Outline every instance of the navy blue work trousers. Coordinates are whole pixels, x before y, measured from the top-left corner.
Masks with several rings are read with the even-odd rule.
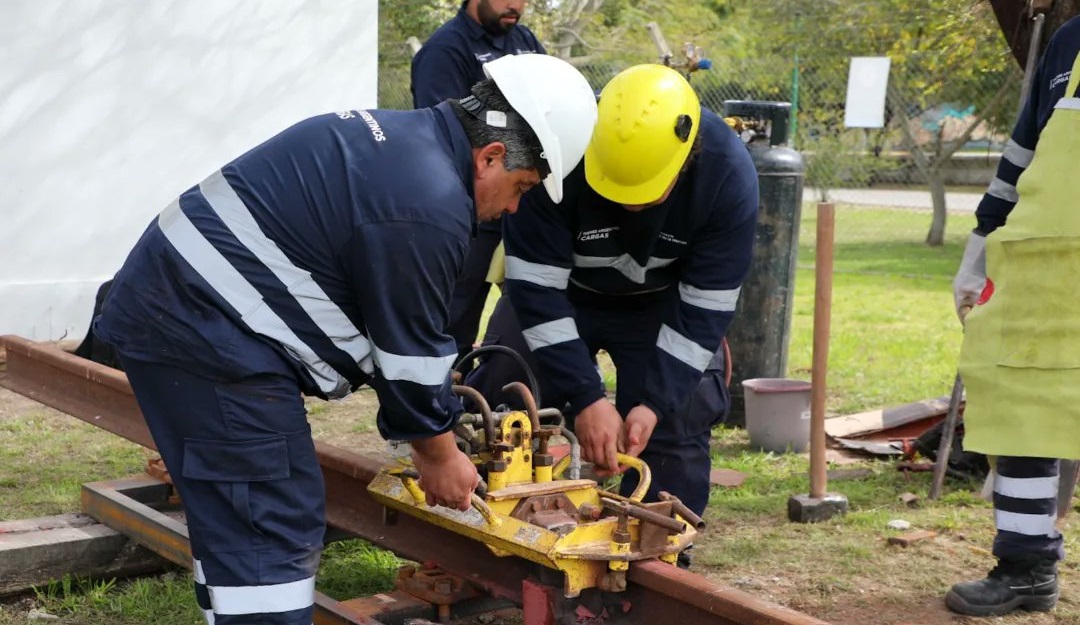
[[[710,365],[698,386],[679,413],[661,419],[640,457],[652,470],[652,482],[644,500],[655,501],[659,491],[666,491],[677,497],[698,515],[702,514],[708,501],[711,464],[709,445],[711,428],[727,417],[729,405],[728,389],[724,383],[724,361],[718,356]],[[662,320],[674,302],[672,298],[663,298],[638,305],[621,301],[611,306],[575,302],[575,320],[579,334],[593,356],[601,349],[608,353],[616,370],[616,408],[624,418],[631,408],[641,403],[645,377],[656,352],[656,340]],[[498,303],[489,321],[484,343],[504,345],[522,354],[539,378],[542,406],[564,408],[566,398],[555,397],[529,351],[508,298],[504,296]],[[466,384],[477,389],[494,405],[504,403],[516,407],[514,397],[500,391],[510,381],[526,382],[524,372],[507,357],[496,354],[484,359],[466,378]],[[629,470],[622,479],[621,492],[627,496],[638,483],[636,474]],[[574,415],[566,415],[571,424]]]
[[[292,376],[268,373],[230,381],[203,378],[176,367],[120,357],[156,446],[181,497],[189,530],[198,603],[212,625],[310,625],[312,621],[315,579],[325,533],[325,489],[298,383]]]

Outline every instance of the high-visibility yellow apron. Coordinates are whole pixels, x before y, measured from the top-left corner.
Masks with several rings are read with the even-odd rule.
[[[486,282],[501,286],[505,280],[505,253],[504,244],[500,242],[494,253],[486,275]]]
[[[991,455],[1080,459],[1080,98],[1061,98],[1042,132],[1032,162],[1017,184],[1019,200],[1005,225],[986,237],[987,274],[996,287],[990,300],[968,313],[959,367],[967,390],[964,448]],[[1080,56],[1076,57],[1066,95],[1074,95],[1080,76]]]

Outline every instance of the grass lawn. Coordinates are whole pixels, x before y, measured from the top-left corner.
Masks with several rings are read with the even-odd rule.
[[[951,390],[962,334],[954,310],[951,283],[974,219],[969,215],[950,215],[946,245],[932,248],[922,243],[929,225],[929,213],[921,211],[870,209],[839,205],[836,212],[836,225],[828,381],[829,412],[843,414],[948,394]],[[789,352],[788,377],[809,379],[812,360],[812,339],[815,280],[814,271],[816,208],[807,203],[803,212]]]
[[[711,525],[695,547],[695,569],[706,576],[840,625],[939,625],[983,622],[952,617],[941,606],[941,596],[951,583],[984,575],[993,562],[988,550],[994,529],[989,505],[972,494],[977,485],[949,481],[943,498],[911,509],[898,500],[900,493],[911,492],[925,499],[930,475],[901,473],[892,462],[867,460],[851,466],[870,470],[862,479],[830,482],[830,489],[847,495],[851,508],[847,516],[814,526],[787,523],[785,513],[787,497],[808,491],[806,456],[765,454],[750,450],[743,430],[717,429],[713,442],[714,465],[745,472],[747,481],[738,488],[714,490],[706,517]],[[947,245],[933,249],[922,244],[930,214],[916,211],[869,209],[838,206],[829,373],[829,411],[842,414],[945,395],[951,388],[962,333],[952,308],[951,280],[973,217],[951,214]],[[75,511],[78,507],[78,484],[87,481],[120,477],[141,471],[147,453],[83,423],[25,403],[17,410],[0,413],[0,520]],[[36,607],[62,617],[56,622],[66,625],[95,623],[185,625],[200,623],[186,571],[130,582],[66,580],[38,590],[38,597],[0,606],[0,625],[24,625],[28,608]],[[317,582],[320,590],[340,599],[388,588],[398,559],[357,540],[329,547]],[[379,445],[373,428],[374,394],[366,390],[340,403],[311,403],[312,424],[318,439],[365,452]],[[802,222],[788,376],[809,379],[813,301],[814,207],[807,204]],[[1060,625],[1080,623],[1080,587],[1076,563],[1063,563],[1063,598],[1052,615],[1020,615],[994,621],[1002,625]],[[886,538],[899,532],[885,526],[892,519],[908,520],[914,528],[938,532],[936,538],[905,548],[886,545]],[[1074,512],[1063,525],[1067,549],[1076,553],[1080,522]]]

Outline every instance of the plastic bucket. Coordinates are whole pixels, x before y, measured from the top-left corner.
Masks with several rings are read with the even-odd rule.
[[[745,407],[746,427],[751,445],[762,450],[780,453],[791,452],[802,453],[809,447],[810,424],[810,382],[783,378],[756,378],[742,381],[745,397]]]

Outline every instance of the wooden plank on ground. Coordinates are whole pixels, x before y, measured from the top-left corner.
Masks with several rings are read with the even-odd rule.
[[[858,437],[870,433],[893,428],[938,415],[943,415],[948,409],[949,397],[940,397],[906,404],[826,419],[826,430],[829,437],[838,438]]]
[[[167,564],[163,558],[136,544],[125,536],[80,513],[33,519],[0,522],[0,596],[19,594],[69,575],[105,579],[160,572]]]

